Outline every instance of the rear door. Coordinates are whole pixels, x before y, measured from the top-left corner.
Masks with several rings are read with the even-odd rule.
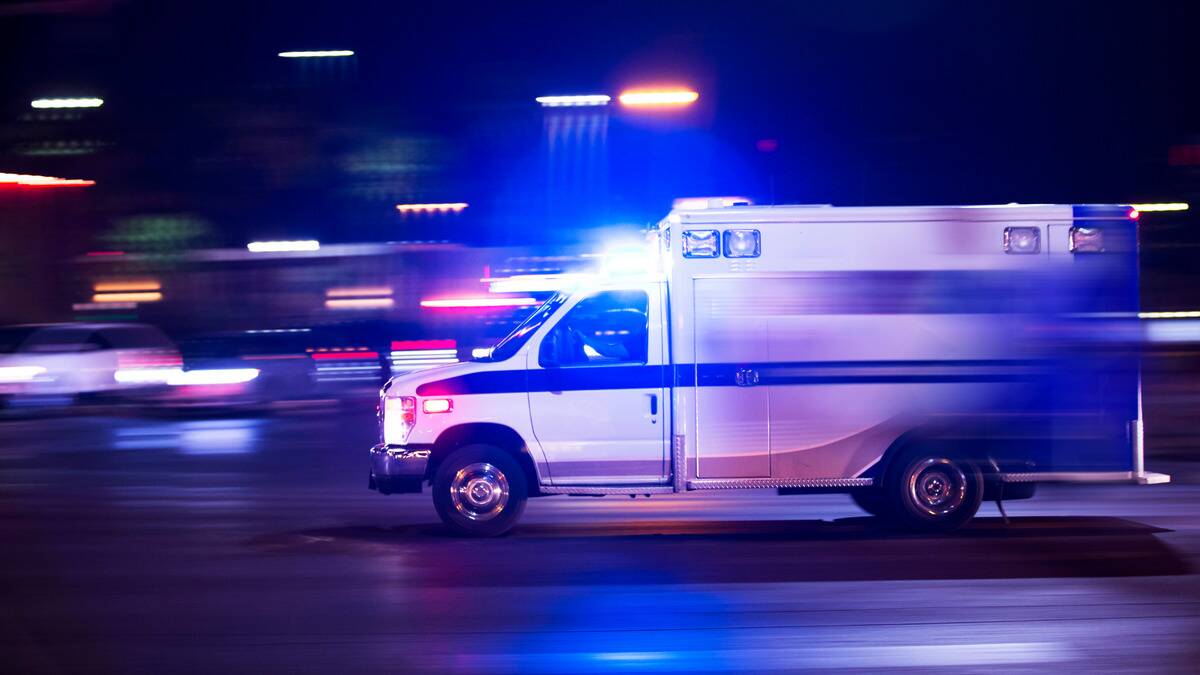
[[[658,484],[667,482],[666,413],[661,284],[650,284],[636,289],[604,290],[588,295],[569,308],[528,354],[529,402],[534,434],[547,460],[553,484]]]

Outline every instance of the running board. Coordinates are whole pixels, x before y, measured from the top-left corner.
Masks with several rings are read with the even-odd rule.
[[[872,487],[876,482],[871,478],[831,478],[797,479],[743,478],[731,478],[727,479],[700,479],[687,481],[687,490],[726,489],[747,489],[768,488],[831,489]]]
[[[644,495],[670,493],[674,492],[673,486],[667,485],[621,486],[581,486],[561,485],[555,486],[539,485],[538,489],[543,494],[594,495]]]

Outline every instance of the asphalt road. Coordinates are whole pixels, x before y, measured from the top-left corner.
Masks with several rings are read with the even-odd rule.
[[[1033,501],[1009,503],[1009,525],[987,504],[975,525],[953,536],[896,535],[880,529],[843,495],[777,496],[771,492],[705,493],[644,499],[551,497],[532,501],[516,533],[498,540],[458,540],[442,532],[427,495],[383,497],[366,489],[365,451],[375,430],[370,417],[316,408],[257,418],[176,419],[88,416],[0,421],[0,669],[10,672],[326,672],[354,670],[473,673],[831,670],[985,672],[1099,671],[1194,672],[1200,660],[1200,466],[1177,461],[1149,468],[1174,472],[1177,482],[1164,486],[1048,487]]]

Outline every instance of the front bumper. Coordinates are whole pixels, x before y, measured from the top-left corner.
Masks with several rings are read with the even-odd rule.
[[[409,493],[420,493],[425,479],[431,448],[424,446],[389,446],[378,444],[370,449],[371,469],[368,487],[384,494]]]

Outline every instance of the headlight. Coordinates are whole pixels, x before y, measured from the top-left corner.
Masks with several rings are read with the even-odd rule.
[[[415,425],[416,407],[416,398],[408,396],[390,397],[384,399],[383,442],[387,445],[405,445],[409,435]]]

